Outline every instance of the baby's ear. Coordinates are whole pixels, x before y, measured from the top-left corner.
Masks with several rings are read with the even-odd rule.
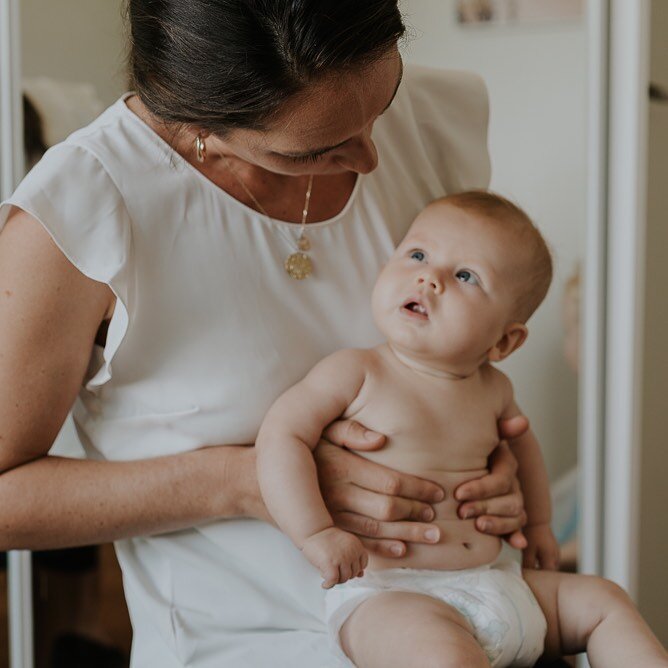
[[[498,342],[494,346],[488,350],[488,357],[489,361],[496,362],[503,360],[520,347],[525,341],[528,335],[528,329],[523,323],[515,322],[507,326],[503,335]]]

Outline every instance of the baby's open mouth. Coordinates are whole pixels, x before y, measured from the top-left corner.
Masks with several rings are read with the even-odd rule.
[[[428,318],[428,311],[423,305],[416,301],[409,301],[403,305],[403,309],[410,312],[426,318]]]

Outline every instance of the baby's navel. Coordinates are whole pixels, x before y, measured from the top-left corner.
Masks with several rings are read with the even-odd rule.
[[[467,542],[463,542],[462,544],[465,548],[470,550],[472,548],[471,544]]]

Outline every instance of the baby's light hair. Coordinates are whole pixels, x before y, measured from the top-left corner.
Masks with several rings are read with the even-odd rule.
[[[526,213],[518,206],[506,198],[487,190],[472,190],[446,196],[439,201],[456,207],[463,211],[481,215],[496,223],[512,225],[512,232],[518,235],[520,244],[527,249],[529,261],[523,269],[524,273],[520,284],[521,288],[516,305],[516,312],[512,315],[523,323],[528,320],[545,298],[552,280],[553,272],[552,256],[546,242],[537,227]]]

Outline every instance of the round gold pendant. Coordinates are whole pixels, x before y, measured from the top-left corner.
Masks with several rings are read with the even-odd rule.
[[[297,280],[301,280],[311,275],[313,268],[311,260],[308,255],[302,252],[297,252],[290,255],[285,262],[285,268],[288,274],[293,278]]]

